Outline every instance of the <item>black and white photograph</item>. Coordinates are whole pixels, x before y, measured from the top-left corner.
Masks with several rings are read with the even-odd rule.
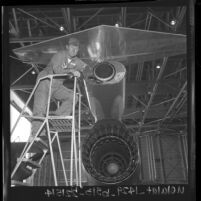
[[[9,55],[10,123],[10,187],[46,187],[50,186],[59,187],[76,186],[80,187],[99,186],[177,185],[184,185],[189,184],[189,140],[193,134],[189,132],[189,79],[187,44],[187,6],[183,5],[167,6],[143,6],[114,4],[84,5],[13,6],[8,9],[9,47]]]

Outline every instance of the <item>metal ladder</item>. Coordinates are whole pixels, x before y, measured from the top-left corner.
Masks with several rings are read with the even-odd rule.
[[[32,142],[27,142],[11,175],[11,186],[30,186],[28,183],[16,180],[20,177],[15,176],[23,166],[23,169],[30,173],[31,170],[31,176],[33,177],[37,170],[37,169],[41,167],[43,159],[44,159],[47,153],[50,153],[51,161],[53,172],[55,186],[58,186],[58,182],[57,177],[55,165],[53,149],[52,145],[55,139],[56,139],[58,146],[62,167],[63,172],[66,186],[73,185],[74,177],[76,181],[76,185],[81,187],[81,138],[80,134],[81,120],[81,95],[79,87],[77,83],[77,77],[74,77],[73,101],[72,116],[50,116],[49,114],[51,94],[51,90],[53,79],[56,77],[65,77],[70,75],[68,74],[55,74],[53,75],[49,75],[39,79],[36,84],[34,88],[22,110],[11,132],[11,136],[14,131],[21,117],[25,117],[29,119],[35,119],[43,121],[35,136],[31,141]],[[40,82],[45,79],[50,79],[48,102],[47,109],[45,117],[28,115],[24,112],[30,101],[34,93]],[[68,131],[71,129],[71,146],[70,169],[70,185],[66,175],[64,162],[58,133]],[[40,150],[42,156],[39,161],[36,162],[26,158],[27,153],[33,153],[35,150]],[[75,126],[75,102],[76,94],[78,94],[78,126],[76,130]],[[46,127],[47,131],[46,136],[48,143],[45,142],[40,136],[42,129]],[[73,175],[73,169],[75,165],[75,175]]]

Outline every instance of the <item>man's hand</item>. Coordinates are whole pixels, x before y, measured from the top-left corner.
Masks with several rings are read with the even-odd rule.
[[[72,73],[74,76],[79,78],[81,75],[79,71],[73,71]]]
[[[72,70],[68,70],[67,75],[71,80],[73,77],[78,77],[78,79],[81,75],[79,71],[74,70],[70,69]]]

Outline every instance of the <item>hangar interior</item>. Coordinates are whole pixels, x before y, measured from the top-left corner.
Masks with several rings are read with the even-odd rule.
[[[158,53],[153,51],[153,56],[141,61],[129,59],[123,62],[126,69],[125,107],[122,120],[131,133],[137,144],[140,158],[139,177],[137,184],[184,184],[188,183],[188,161],[187,120],[187,63],[186,50],[181,50],[179,54],[168,54],[162,57],[154,55]],[[22,61],[16,55],[13,50],[19,48],[37,44],[38,43],[73,33],[81,32],[97,26],[104,25],[141,30],[147,32],[151,31],[182,35],[186,36],[186,7],[135,7],[133,6],[123,7],[115,5],[109,6],[105,4],[100,6],[96,5],[80,5],[66,7],[52,6],[14,7],[9,9],[9,45],[10,91],[16,95],[11,97],[10,104],[20,112],[23,106],[17,103],[16,97],[20,99],[25,104],[36,82],[37,75],[45,66],[44,64]],[[34,177],[27,178],[26,182],[34,186],[54,186],[54,178],[52,170],[51,158],[48,154],[42,163],[42,167],[38,169]],[[86,136],[93,125],[95,120],[90,110],[86,95],[83,92],[81,108],[81,143]],[[59,133],[65,168],[67,178],[70,179],[70,169],[71,131]],[[61,162],[59,158],[59,153],[57,149],[54,153],[56,172],[59,186],[65,185]],[[84,170],[82,170],[81,183],[84,186],[90,184],[88,178]],[[12,144],[21,145],[26,143],[18,142],[12,142]],[[33,102],[30,102],[29,108],[31,111]],[[72,184],[76,186],[76,179],[74,179]],[[139,39],[144,46],[142,39]],[[66,83],[67,86],[73,83]],[[27,131],[22,129],[22,133]]]

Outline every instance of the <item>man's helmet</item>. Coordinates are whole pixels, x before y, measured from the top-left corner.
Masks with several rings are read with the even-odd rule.
[[[68,42],[69,45],[79,46],[79,40],[75,38],[70,38]]]

